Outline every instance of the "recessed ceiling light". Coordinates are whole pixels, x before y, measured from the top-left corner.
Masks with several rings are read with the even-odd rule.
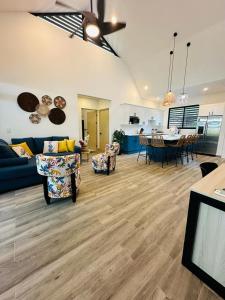
[[[116,16],[112,16],[111,21],[114,26],[117,22],[117,20]]]
[[[147,85],[145,85],[144,88],[145,92],[146,91],[149,89]]]
[[[205,92],[209,90],[208,89],[210,88],[207,87],[203,88],[204,93]]]

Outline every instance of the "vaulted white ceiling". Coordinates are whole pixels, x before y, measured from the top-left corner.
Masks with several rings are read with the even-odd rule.
[[[172,47],[172,35],[174,31],[178,32],[176,53],[175,56],[173,88],[178,92],[182,86],[185,60],[186,43],[190,41],[192,44],[190,50],[190,58],[187,76],[187,86],[190,91],[194,89],[195,93],[201,93],[202,87],[206,85],[213,90],[219,92],[224,90],[223,83],[225,79],[225,0],[172,0],[168,1],[162,0],[106,0],[107,11],[106,14],[106,19],[110,19],[114,14],[119,20],[128,22],[126,29],[108,36],[107,39],[127,66],[135,82],[140,93],[144,98],[155,97],[162,97],[167,88],[167,82],[169,59],[169,52]],[[59,11],[63,8],[55,6],[55,0],[1,0],[0,5],[0,11]],[[88,9],[90,0],[62,0],[63,2],[73,6],[77,10]],[[143,90],[145,85],[149,87],[148,91]]]

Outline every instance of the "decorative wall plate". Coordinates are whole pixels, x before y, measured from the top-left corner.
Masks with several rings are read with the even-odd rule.
[[[18,104],[20,107],[22,109],[27,112],[35,112],[36,108],[39,103],[39,101],[37,97],[33,94],[32,93],[24,92],[19,95],[17,99]]]
[[[66,115],[65,115],[64,111],[58,108],[54,108],[52,109],[51,109],[49,114],[48,117],[50,121],[54,124],[59,125],[63,123],[64,123],[65,119],[66,119]]]
[[[29,117],[29,118],[31,122],[31,123],[35,124],[39,124],[41,122],[41,118],[38,114],[34,113],[32,113]]]
[[[66,105],[66,101],[63,97],[59,96],[57,96],[56,98],[55,96],[54,103],[54,104],[57,108],[64,109]]]
[[[38,104],[36,108],[36,112],[40,115],[43,116],[47,116],[49,113],[49,107],[45,104]]]
[[[48,106],[51,105],[53,101],[51,97],[47,95],[43,95],[45,96],[42,96],[42,103],[48,105]]]

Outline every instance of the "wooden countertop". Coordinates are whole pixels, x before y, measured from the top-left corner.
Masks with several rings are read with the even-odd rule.
[[[191,187],[191,191],[193,191],[211,198],[222,202],[225,202],[225,197],[221,196],[218,195],[214,193],[215,189],[221,189],[225,188],[225,163],[224,163],[219,166],[219,167],[209,174],[196,183]]]

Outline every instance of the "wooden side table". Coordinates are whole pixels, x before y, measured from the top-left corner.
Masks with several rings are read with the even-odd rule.
[[[89,159],[90,151],[87,146],[83,147],[81,149],[81,156],[83,160],[85,158],[82,156],[86,155],[86,159],[88,163]]]

